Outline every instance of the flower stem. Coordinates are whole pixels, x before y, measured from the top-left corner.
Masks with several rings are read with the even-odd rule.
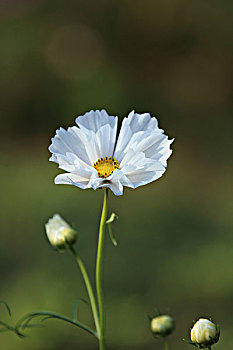
[[[169,350],[168,341],[167,337],[165,337],[163,338],[164,342],[164,350]]]
[[[97,251],[96,266],[96,285],[97,297],[100,319],[100,333],[99,346],[99,350],[105,350],[105,322],[104,305],[103,301],[102,278],[102,262],[103,258],[104,236],[107,216],[107,207],[108,191],[109,190],[105,189],[104,194],[104,198],[101,217],[99,228],[99,234]]]
[[[96,328],[97,336],[99,339],[100,335],[100,327],[99,320],[98,311],[96,303],[95,297],[91,284],[87,271],[83,262],[79,256],[77,254],[74,248],[71,246],[70,250],[71,250],[79,267],[83,277],[83,279],[85,283],[89,298],[93,315],[94,320]]]

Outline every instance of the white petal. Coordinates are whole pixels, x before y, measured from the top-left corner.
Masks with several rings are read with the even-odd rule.
[[[125,156],[120,164],[120,168],[123,170],[126,166],[130,166],[131,165],[136,168],[143,167],[146,165],[150,164],[154,164],[155,161],[153,159],[147,158],[146,159],[145,153],[141,152],[134,151],[133,149],[129,149]]]
[[[165,169],[162,171],[157,171],[159,172],[151,171],[136,171],[127,176],[129,179],[133,184],[134,188],[148,184],[156,180],[162,176],[165,171]]]
[[[86,151],[86,147],[88,140],[86,134],[82,132],[75,126],[66,130],[62,128],[58,129],[54,138],[52,138],[52,142],[48,150],[54,155],[49,159],[58,163],[57,158],[57,154],[64,155],[67,153],[73,153],[88,165],[91,165],[90,160]]]
[[[159,146],[158,150],[158,154],[156,154],[153,156],[152,157],[153,159],[158,160],[166,167],[167,165],[167,159],[171,156],[172,152],[170,145],[173,143],[174,139],[174,138],[170,140],[169,141],[167,137]]]
[[[133,111],[129,113],[128,119],[129,125],[133,133],[135,133],[139,131],[144,131],[148,130],[153,129],[153,130],[158,129],[158,122],[156,118],[155,117],[151,117],[150,113],[148,113],[138,114]]]
[[[77,155],[73,153],[67,152],[66,155],[66,160],[71,164],[73,164],[76,170],[78,169],[89,168],[90,166],[88,165],[80,159]]]
[[[59,166],[59,168],[69,172],[75,171],[75,165],[71,162],[69,161],[67,157],[61,154],[57,154],[56,157],[56,161],[58,162]],[[51,156],[50,160],[52,158]]]
[[[105,187],[111,189],[114,194],[118,196],[123,194],[123,186],[128,185],[128,187],[133,187],[133,186],[130,182],[125,176],[123,172],[117,169],[113,172],[113,174],[107,178],[104,178],[94,177],[94,175],[90,181],[91,188],[92,187],[95,191],[98,187],[99,188]]]
[[[152,130],[147,130],[149,131],[144,131],[134,134],[127,148],[132,148],[136,152],[144,152],[146,155],[147,150],[152,148],[151,147],[155,148],[154,149],[154,154],[161,143],[166,137],[165,135],[156,131]],[[149,154],[147,154],[147,158],[151,158]],[[152,154],[153,156],[153,152],[151,152]]]
[[[121,170],[125,175],[127,179],[131,182],[134,188],[151,182],[157,179],[162,176],[166,169],[165,168],[159,161],[157,161],[150,159],[146,158],[144,153],[135,153],[133,156],[133,152],[131,149],[131,158],[129,162],[123,166]]]
[[[95,163],[99,158],[104,157],[109,157],[113,155],[113,150],[115,145],[117,128],[117,122],[118,118],[113,116],[109,116],[105,110],[97,111],[91,111],[87,113],[83,116],[76,118],[76,122],[82,131],[87,135],[87,139],[86,150],[91,161],[91,164]]]
[[[109,181],[109,187],[112,191],[114,194],[118,196],[123,194],[123,186],[133,187],[132,183],[127,179],[125,175],[121,170],[117,169],[116,169],[110,177],[108,177]]]
[[[55,184],[67,184],[74,185],[83,189],[89,188],[91,187],[90,183],[91,175],[92,177],[93,173],[96,173],[95,169],[93,167],[93,172],[90,168],[88,171],[83,169],[84,170],[81,170],[77,173],[76,174],[72,173],[66,173],[57,175],[55,179]]]
[[[86,151],[90,160],[90,164],[93,165],[100,157],[101,159],[101,153],[100,148],[98,142],[98,138],[96,134],[93,131],[89,130],[86,135],[87,135]]]
[[[103,157],[103,158],[107,156],[107,157],[111,157],[113,154],[113,150],[115,145],[116,135],[116,127],[115,129],[111,128],[109,124],[105,125],[98,130],[96,134],[97,142],[100,152],[100,158]],[[97,161],[98,159],[94,160]]]
[[[175,139],[169,140],[167,136],[161,133],[151,130],[143,132],[139,132],[136,134],[134,134],[127,147],[125,152],[128,152],[129,149],[133,149],[135,153],[136,152],[143,152],[147,158],[148,158],[160,161],[166,168],[167,164],[167,160],[170,156],[172,152],[170,145]],[[124,157],[123,160],[124,162]]]
[[[119,181],[115,181],[117,182],[111,182],[109,185],[110,190],[117,196],[123,195],[123,186],[121,182]]]
[[[87,130],[91,130],[96,133],[102,126],[109,124],[112,129],[116,129],[117,127],[117,120],[118,118],[114,116],[109,116],[107,112],[104,110],[100,110],[102,111],[97,110],[95,111],[91,110],[91,111],[86,113],[85,115],[77,117],[75,121],[80,128],[86,131]]]
[[[157,130],[157,132],[161,134],[164,131],[158,128],[158,122],[156,118],[155,117],[151,117],[149,113],[139,114],[133,112],[135,111],[132,111],[129,115],[128,117],[124,118],[122,124],[115,150],[114,156],[118,161],[119,162],[121,161],[124,155],[126,146],[127,146],[134,134],[135,134],[141,131],[153,130]]]
[[[66,155],[58,154],[56,154],[56,161],[59,165],[59,168],[69,172],[74,172],[77,170],[85,168],[89,168],[89,166],[85,163],[73,153],[67,152]],[[54,161],[52,158],[54,155],[49,159]]]

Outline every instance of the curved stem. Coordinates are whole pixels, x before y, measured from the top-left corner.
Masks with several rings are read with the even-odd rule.
[[[77,254],[74,248],[72,246],[70,249],[73,254],[78,265],[82,274],[86,287],[88,294],[90,302],[94,320],[98,337],[99,339],[100,337],[100,328],[98,312],[96,302],[95,297],[91,284],[87,271],[83,262],[79,256]]]
[[[104,198],[102,211],[100,223],[99,228],[99,234],[97,251],[96,266],[96,286],[98,305],[99,309],[100,321],[100,334],[99,349],[101,350],[105,350],[105,322],[104,307],[103,300],[102,279],[102,264],[103,256],[104,238],[105,228],[107,216],[107,207],[108,191],[109,190],[105,189],[104,194]]]
[[[164,350],[169,350],[168,341],[167,337],[165,337],[163,338],[164,342]]]

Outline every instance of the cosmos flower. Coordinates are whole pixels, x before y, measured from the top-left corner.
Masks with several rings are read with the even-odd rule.
[[[59,214],[55,214],[52,218],[50,218],[48,222],[45,226],[46,232],[48,239],[53,247],[60,249],[64,249],[68,248],[73,245],[76,241],[77,237],[77,231],[72,228],[67,222],[63,220]]]
[[[166,170],[167,160],[173,151],[169,148],[173,141],[168,138],[158,126],[158,122],[155,117],[151,117],[149,113],[138,114],[133,111],[123,120],[118,138],[117,137],[117,126],[118,118],[114,116],[109,116],[105,110],[88,111],[85,115],[76,118],[76,122],[77,126],[70,127],[66,130],[62,128],[57,130],[49,149],[52,154],[50,161],[57,162],[60,168],[67,172],[58,175],[55,179],[55,184],[68,184],[76,186],[83,189],[93,188],[95,190],[98,188],[106,187],[111,189],[115,195],[122,195],[124,186],[135,188],[139,186],[145,185],[160,178]]]

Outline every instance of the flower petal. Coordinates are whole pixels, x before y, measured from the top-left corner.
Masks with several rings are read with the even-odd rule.
[[[162,176],[166,169],[160,162],[152,159],[146,158],[143,152],[139,153],[135,152],[133,155],[133,149],[126,155],[130,158],[128,162],[123,166],[121,170],[125,175],[132,185],[133,188],[149,183],[157,179]],[[124,186],[128,186],[127,184]]]
[[[153,130],[157,130],[157,132],[161,134],[164,131],[158,128],[158,122],[156,118],[155,117],[151,117],[149,113],[138,114],[133,111],[129,113],[128,117],[124,117],[122,124],[118,139],[115,150],[114,156],[118,161],[119,162],[121,161],[125,153],[125,149],[128,144],[130,141],[133,135],[141,131]]]
[[[80,128],[80,129],[85,131],[87,130],[91,130],[95,132],[95,133],[103,126],[109,124],[112,129],[116,129],[117,127],[117,122],[118,118],[114,116],[109,116],[107,112],[104,109],[100,111],[98,110],[95,111],[91,110],[92,111],[86,113],[82,116],[77,117],[75,121]]]
[[[67,151],[66,155],[58,154],[56,154],[56,160],[51,159],[54,155],[49,159],[56,162],[59,164],[59,168],[69,172],[74,172],[79,169],[84,168],[88,169],[88,165],[79,158],[75,154],[68,152]]]
[[[109,124],[105,125],[98,130],[96,134],[96,139],[97,145],[98,143],[100,157],[99,158],[103,157],[103,158],[107,156],[107,157],[111,157],[113,154],[113,150],[115,145],[116,135],[116,127],[115,129],[111,128]],[[97,158],[95,161],[96,161],[99,159]]]
[[[147,158],[148,158],[160,161],[166,168],[167,164],[167,160],[170,156],[172,152],[170,145],[175,139],[169,140],[167,136],[161,133],[156,130],[149,130],[145,131],[139,132],[133,135],[130,141],[126,147],[123,153],[123,158],[120,164],[120,167],[125,161],[125,157],[131,148],[135,153],[139,152],[143,152]]]
[[[122,181],[117,181],[115,182],[111,182],[109,185],[110,190],[117,196],[123,195],[123,186],[121,182]]]
[[[66,156],[67,152],[75,154],[82,161],[88,165],[91,165],[90,160],[86,151],[86,146],[89,140],[87,138],[86,134],[80,131],[78,127],[74,126],[69,128],[66,130],[62,128],[58,129],[54,138],[52,138],[52,142],[49,147],[49,151],[53,154],[50,160],[58,163],[57,158],[57,154]]]
[[[130,127],[132,132],[135,133],[140,131],[144,131],[154,129],[152,130],[158,129],[162,132],[164,130],[159,129],[158,126],[158,122],[156,118],[155,117],[151,117],[150,113],[144,113],[140,114],[136,113],[133,111],[131,111],[127,119],[128,119],[128,123]]]
[[[95,190],[99,188],[105,187],[111,189],[114,194],[118,196],[123,194],[123,186],[128,185],[128,187],[133,187],[133,186],[127,178],[126,178],[124,173],[118,169],[116,169],[111,176],[110,176],[106,178],[101,178],[93,176],[90,182],[91,187]]]
[[[170,140],[169,140],[167,136],[166,138],[159,146],[157,150],[157,154],[154,154],[154,156],[150,157],[156,160],[159,160],[166,168],[167,166],[167,159],[171,156],[172,152],[172,150],[170,147],[174,140],[174,138]]]
[[[83,189],[90,188],[91,186],[90,181],[93,174],[94,173],[96,173],[95,169],[93,167],[93,171],[92,169],[84,170],[85,169],[80,170],[75,172],[77,173],[66,173],[57,175],[55,179],[55,184],[67,184],[74,185]]]
[[[82,131],[87,135],[88,139],[86,149],[92,164],[96,162],[99,158],[104,157],[109,157],[113,155],[113,150],[115,145],[117,128],[117,124],[118,118],[113,116],[109,116],[105,110],[98,111],[100,110],[93,111],[93,110],[84,115],[76,118],[76,122]],[[90,137],[92,139],[89,141]]]

